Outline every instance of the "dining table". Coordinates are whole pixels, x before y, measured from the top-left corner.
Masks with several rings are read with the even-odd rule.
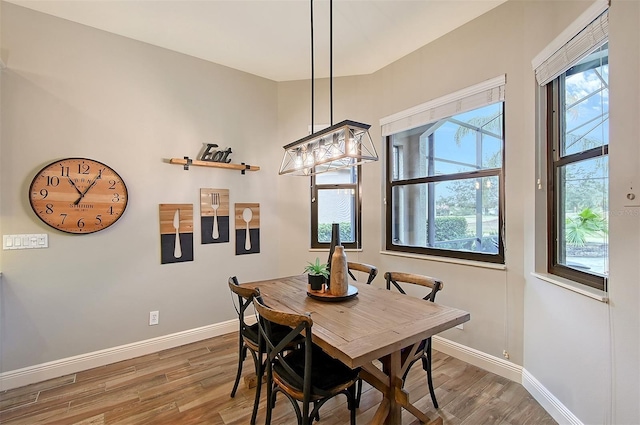
[[[310,314],[313,321],[312,340],[328,354],[353,369],[360,368],[360,377],[382,393],[383,398],[370,423],[398,425],[402,423],[402,408],[406,409],[424,424],[442,424],[442,417],[430,418],[411,403],[408,392],[403,389],[402,377],[410,362],[402,362],[402,350],[416,351],[422,340],[469,320],[471,315],[465,311],[372,285],[350,281],[351,296],[337,301],[330,297],[309,296],[307,275],[297,275],[244,283],[240,285],[259,289],[265,303],[273,309],[300,314]],[[374,362],[385,357],[388,368],[380,369]]]

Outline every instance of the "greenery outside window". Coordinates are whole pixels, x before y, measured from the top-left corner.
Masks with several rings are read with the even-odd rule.
[[[491,96],[485,96],[482,105],[411,128],[387,134],[386,235],[386,249],[390,250],[499,263],[504,263],[503,220],[504,189],[503,172],[504,156],[504,102],[499,98],[492,103],[484,101]]]
[[[547,85],[547,105],[548,199],[549,210],[548,215],[548,269],[550,273],[605,291],[608,272],[608,158],[609,136],[608,43],[604,43]]]
[[[361,249],[361,192],[360,188],[361,176],[361,165],[318,174],[311,177],[311,248],[330,248],[332,223],[339,223],[341,244],[347,249]]]

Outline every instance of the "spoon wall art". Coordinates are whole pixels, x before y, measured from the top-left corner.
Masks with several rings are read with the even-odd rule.
[[[236,250],[236,255],[256,253],[260,253],[260,208],[259,203],[235,203],[235,228]]]

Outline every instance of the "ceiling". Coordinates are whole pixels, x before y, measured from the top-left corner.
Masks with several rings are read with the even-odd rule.
[[[307,79],[311,77],[310,4],[308,0],[4,0],[12,3],[72,21],[250,73],[276,81]],[[359,75],[372,73],[499,5],[507,0],[335,0],[333,7],[333,76]],[[330,68],[329,32],[329,0],[315,0],[314,7],[315,78],[328,77]]]

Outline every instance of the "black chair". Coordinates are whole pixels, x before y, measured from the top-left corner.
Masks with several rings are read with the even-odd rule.
[[[246,358],[247,351],[250,352],[253,358],[257,382],[256,393],[256,400],[251,420],[251,424],[255,424],[255,420],[259,402],[262,374],[264,367],[262,360],[264,351],[264,342],[262,342],[263,349],[259,350],[259,324],[248,325],[245,320],[245,312],[249,305],[251,305],[254,297],[259,295],[259,291],[252,288],[240,286],[236,276],[231,276],[227,282],[231,291],[238,296],[238,306],[234,301],[234,306],[238,314],[239,326],[239,352],[237,373],[231,394],[231,398],[235,396],[242,372],[243,363]],[[278,325],[273,327],[274,338],[277,340],[284,338],[292,329],[287,326],[280,326]],[[301,336],[283,345],[283,350],[292,350],[298,346],[304,341]]]
[[[358,378],[359,369],[353,370],[327,354],[312,342],[312,330],[313,322],[310,315],[302,315],[274,310],[266,306],[260,296],[254,296],[253,301],[258,317],[260,354],[264,348],[267,356],[266,365],[267,401],[266,424],[270,424],[277,393],[282,392],[293,405],[299,425],[307,425],[312,423],[314,419],[319,419],[319,410],[326,401],[340,394],[345,394],[351,414],[351,425],[355,425],[355,383]],[[301,347],[284,353],[284,347],[304,334],[304,342]],[[291,331],[281,340],[274,332],[275,326],[288,326]],[[256,392],[256,405],[259,397],[259,390],[262,380],[258,378],[258,388]],[[262,363],[258,375],[262,374]],[[302,402],[302,412],[298,403]],[[310,404],[314,405],[310,413]]]
[[[241,287],[236,277],[232,275],[228,282],[230,290],[238,296],[238,306],[234,301],[234,306],[238,314],[239,324],[239,349],[238,368],[235,382],[230,397],[234,397],[238,386],[242,371],[242,366],[245,359],[247,350],[251,352],[257,372],[258,349],[258,322],[252,325],[248,325],[245,320],[245,312],[248,306],[251,305],[253,297],[259,294],[258,290],[247,287]],[[288,334],[291,329],[287,326],[281,327],[277,325],[274,329],[276,337],[283,337]],[[302,342],[301,337],[286,346],[286,349],[292,349]]]
[[[245,318],[245,312],[248,306],[251,305],[253,297],[259,293],[255,289],[246,287],[240,287],[236,276],[231,276],[228,281],[229,287],[233,294],[237,295],[238,299],[238,304],[234,303],[234,307],[238,313],[239,327],[239,351],[237,372],[235,381],[230,397],[234,397],[239,383],[242,371],[243,363],[246,358],[247,350],[251,353],[254,361],[254,365],[257,374],[258,370],[258,327],[257,323],[253,325],[247,325]]]
[[[384,276],[386,281],[386,288],[390,291],[392,284],[401,294],[407,294],[399,283],[404,283],[418,285],[430,289],[430,291],[423,299],[427,301],[434,302],[436,293],[443,288],[443,283],[437,279],[427,276],[422,275],[398,272],[386,272]],[[402,377],[403,384],[410,369],[416,361],[421,360],[423,369],[427,372],[427,382],[434,407],[437,409],[438,405],[433,387],[431,365],[432,361],[431,336],[420,342],[415,353],[409,347],[402,350],[401,357],[402,365],[408,358],[410,362]],[[388,367],[383,359],[383,369]]]
[[[347,262],[348,275],[354,280],[358,281],[357,280],[352,272],[353,270],[369,274],[367,279],[366,284],[370,284],[375,278],[377,276],[378,270],[376,267],[368,264],[353,262]]]

